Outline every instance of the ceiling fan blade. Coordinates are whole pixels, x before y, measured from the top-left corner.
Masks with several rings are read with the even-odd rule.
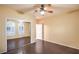
[[[48,11],[48,13],[53,13],[53,11]]]
[[[53,13],[53,9],[51,4],[47,4],[46,6],[45,4],[46,10],[45,11],[49,13]]]

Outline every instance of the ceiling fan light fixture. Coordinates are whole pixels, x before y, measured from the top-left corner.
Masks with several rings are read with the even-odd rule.
[[[40,11],[40,15],[44,16],[45,12],[46,11],[42,10]]]

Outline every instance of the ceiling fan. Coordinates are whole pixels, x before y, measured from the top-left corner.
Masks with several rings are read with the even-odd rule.
[[[43,17],[45,13],[53,13],[53,9],[51,5],[52,4],[46,4],[48,5],[42,4],[41,4],[39,8],[34,11],[36,12],[40,12],[40,13]]]

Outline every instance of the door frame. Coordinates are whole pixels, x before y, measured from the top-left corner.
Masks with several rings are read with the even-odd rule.
[[[44,40],[44,24],[42,24],[42,39],[40,40]],[[38,22],[38,24],[39,24],[39,23]]]
[[[6,24],[8,19],[11,19],[18,22],[18,20],[20,20],[22,18],[11,18],[7,17],[6,19],[5,17],[5,34],[6,44],[5,48],[6,47],[4,52],[5,52],[9,51],[7,49],[7,35],[6,28]],[[30,39],[30,43],[31,43],[32,37],[32,22],[29,20],[23,19],[21,20],[25,20],[23,21],[26,22],[30,23],[30,35],[31,35]]]

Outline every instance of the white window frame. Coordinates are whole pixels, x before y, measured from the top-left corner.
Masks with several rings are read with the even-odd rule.
[[[18,33],[19,35],[23,35],[24,33],[24,23],[23,22],[19,22],[18,25]]]
[[[6,33],[7,33],[7,36],[14,36],[15,35],[15,30],[17,29],[15,27],[16,27],[15,24],[13,21],[7,21],[7,23],[6,23]],[[9,30],[7,30],[7,26]],[[9,30],[10,30],[10,31]]]

